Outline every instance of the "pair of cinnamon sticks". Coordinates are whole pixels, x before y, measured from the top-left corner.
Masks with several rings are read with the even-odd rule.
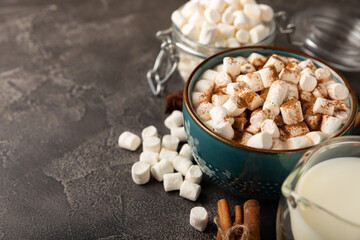
[[[218,214],[223,232],[226,234],[229,229],[233,226],[238,225],[242,225],[247,228],[249,235],[247,239],[250,240],[260,240],[260,206],[258,201],[254,199],[247,200],[244,204],[243,209],[244,207],[244,214],[242,214],[242,209],[240,205],[235,205],[235,220],[233,223],[232,220],[229,205],[226,199],[222,199],[218,201]],[[230,238],[232,240],[240,240],[242,236],[243,232],[238,230],[233,233]],[[221,236],[219,229],[217,235],[217,240],[224,240]]]

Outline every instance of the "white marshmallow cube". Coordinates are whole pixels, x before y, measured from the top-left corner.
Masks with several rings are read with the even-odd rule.
[[[225,41],[227,42],[227,47],[230,48],[236,48],[241,46],[241,45],[236,38],[232,37],[233,38],[229,38]]]
[[[220,12],[223,12],[225,8],[227,5],[225,1],[223,0],[211,0],[209,7],[209,8],[216,9]]]
[[[180,190],[180,188],[183,182],[183,175],[182,177],[181,173],[168,173],[163,176],[163,182],[164,190],[167,192],[171,191]]]
[[[228,84],[233,82],[232,81],[232,80],[229,74],[225,72],[219,72],[214,82],[217,87],[227,87]]]
[[[314,66],[313,62],[309,59],[302,61],[298,64],[302,69],[309,68],[314,72],[316,69],[315,64]]]
[[[270,118],[270,111],[268,110],[261,110],[259,111],[255,111],[251,114],[250,121],[251,125],[253,125],[260,130],[262,122]]]
[[[239,115],[245,111],[247,105],[245,101],[241,98],[237,96],[234,95],[230,97],[227,102],[224,103],[223,107],[226,108],[230,116],[235,117],[239,116]]]
[[[163,181],[163,176],[168,173],[173,173],[174,171],[174,170],[171,164],[168,160],[164,159],[163,159],[158,162],[158,163],[151,167],[151,173],[154,178],[158,181]]]
[[[219,36],[226,38],[224,39],[229,38],[230,38],[234,37],[235,29],[233,26],[227,24],[221,23],[219,23],[218,26],[218,33],[221,35]]]
[[[271,21],[272,20],[274,16],[274,12],[272,8],[270,6],[263,4],[259,4],[259,5],[261,12],[261,20],[267,22]]]
[[[181,156],[190,160],[192,160],[192,150],[190,146],[186,143],[187,144],[184,144],[179,152],[179,156]]]
[[[283,150],[287,149],[287,147],[286,143],[281,140],[278,138],[274,138],[273,140],[273,144],[271,149],[274,150]]]
[[[175,151],[164,148],[162,148],[160,152],[159,157],[160,160],[164,159],[168,160],[171,164],[175,158],[176,156],[177,158],[178,153]]]
[[[245,44],[249,41],[250,37],[249,33],[248,31],[243,29],[239,29],[235,34],[235,38],[240,42],[238,43]]]
[[[185,142],[186,140],[186,135],[184,127],[180,127],[178,128],[174,128],[170,129],[171,133],[171,136],[177,137],[180,141],[181,142]]]
[[[247,57],[248,62],[257,67],[258,67],[262,65],[266,62],[267,58],[264,56],[258,53],[254,52],[255,53],[251,53],[248,58]]]
[[[207,80],[212,81],[214,82],[218,75],[218,72],[210,69],[208,69],[202,74],[201,78]]]
[[[227,7],[229,8],[226,8],[222,15],[221,20],[223,23],[231,25],[233,23],[234,17],[234,11],[237,9],[231,6]]]
[[[201,11],[201,7],[199,3],[199,1],[188,1],[181,10],[181,14],[186,18],[190,18],[194,13]]]
[[[231,118],[226,108],[222,106],[216,106],[210,110],[210,115],[213,122],[217,122],[224,121],[226,118],[227,120],[231,119]],[[231,124],[233,123],[233,119],[232,118]]]
[[[285,67],[285,63],[279,58],[280,57],[276,55],[272,55],[268,60],[264,66],[264,68],[272,65],[274,66],[278,74],[279,73],[280,73],[283,68]]]
[[[270,134],[265,132],[261,132],[263,133],[259,133],[253,136],[247,141],[246,145],[250,147],[264,149],[271,149],[272,145],[272,138]]]
[[[309,147],[313,145],[312,141],[307,137],[305,136],[300,136],[298,137],[288,138],[286,141],[287,145],[289,149],[296,149]]]
[[[295,124],[304,120],[304,119],[302,111],[301,102],[294,99],[295,100],[291,100],[283,104],[280,108],[283,120],[285,124]]]
[[[288,87],[288,91],[286,96],[284,100],[285,102],[293,99],[299,99],[299,95],[298,86],[294,84],[290,84],[289,82]]]
[[[142,162],[149,164],[151,166],[155,165],[158,161],[159,157],[159,153],[151,152],[143,152],[140,154],[139,161]]]
[[[205,20],[203,14],[202,16],[201,12],[197,11],[189,18],[188,23],[194,24],[198,29],[200,29],[202,25]]]
[[[332,75],[329,69],[327,68],[319,68],[315,70],[315,75],[317,79],[321,82],[325,82],[331,79]]]
[[[261,14],[261,10],[258,4],[245,4],[244,7],[244,14],[248,17],[254,19],[260,19]]]
[[[222,106],[230,97],[231,96],[227,95],[214,94],[212,97],[211,101],[214,106]]]
[[[260,91],[264,89],[264,86],[262,81],[261,76],[258,72],[250,72],[252,73],[248,73],[245,75],[240,75],[238,76],[236,81],[240,82],[244,82],[248,86],[250,90],[256,92]]]
[[[349,91],[347,87],[345,85],[338,83],[332,83],[334,84],[329,84],[327,87],[328,93],[329,95],[332,99],[341,100],[347,99],[349,95]]]
[[[191,182],[187,180],[184,180],[182,185],[181,186],[179,195],[182,197],[192,201],[196,201],[198,198],[200,194],[201,190],[201,186],[197,184]]]
[[[209,115],[210,110],[214,107],[214,105],[210,103],[201,103],[196,109],[195,111],[198,116],[199,116],[202,121],[207,121],[211,119],[210,114]],[[181,139],[184,139],[182,138],[180,139],[180,137],[178,136],[180,140],[180,141],[186,141]],[[170,134],[173,135],[175,134]],[[213,96],[214,98],[214,95]]]
[[[179,172],[184,176],[185,176],[189,168],[193,165],[192,161],[188,159],[181,156],[176,156],[172,163],[175,170]]]
[[[143,145],[143,151],[146,152],[146,151],[150,152],[154,152],[159,153],[161,148],[161,142],[160,138],[156,137],[149,137],[145,139],[144,138]]]
[[[294,84],[298,84],[300,79],[300,75],[297,71],[288,69],[289,68],[283,68],[280,73],[279,76],[280,79],[287,82]]]
[[[206,45],[207,45],[211,44],[214,40],[216,36],[217,32],[217,25],[212,23],[204,22],[201,29],[199,37],[199,43]]]
[[[251,124],[245,129],[245,130],[253,135],[254,135],[260,132],[261,130],[262,129],[258,128],[255,126]]]
[[[224,121],[214,122],[213,122],[212,126],[214,130],[214,132],[221,136],[222,137],[227,138],[225,139],[231,140],[234,136],[234,130],[233,130],[231,121],[226,121],[222,120]]]
[[[304,122],[300,122],[300,123],[285,125],[284,128],[286,131],[290,136],[291,137],[296,137],[304,135],[308,133],[309,133],[309,129],[306,123]]]
[[[318,144],[326,139],[328,137],[325,134],[320,131],[312,131],[314,132],[310,132],[305,135],[312,141],[314,145]]]
[[[202,92],[206,94],[208,94],[212,93],[213,89],[215,85],[213,81],[202,79],[197,81],[194,87],[194,91],[197,92]]]
[[[180,142],[179,138],[171,135],[164,135],[162,141],[162,147],[165,148],[169,149],[170,150],[176,151],[179,143]]]
[[[328,93],[326,85],[322,83],[318,84],[317,86],[312,92],[313,95],[318,98],[318,97],[322,97],[323,98],[327,97]]]
[[[250,63],[244,62],[241,66],[241,71],[244,75],[245,74],[251,73],[256,71],[256,68]]]
[[[210,23],[214,24],[220,21],[221,17],[221,16],[220,12],[216,9],[212,8],[207,8],[206,10],[205,8],[204,15],[205,19]]]
[[[197,107],[202,103],[208,103],[209,101],[209,95],[206,94],[201,92],[192,92],[192,103],[195,108]]]
[[[334,116],[342,121],[343,124],[345,124],[348,119],[349,113],[348,111],[334,111]]]
[[[246,102],[248,110],[254,110],[258,108],[262,103],[262,100],[260,96],[256,93],[252,91],[247,91],[243,93],[239,96]]]
[[[279,80],[278,80],[271,84],[267,97],[263,106],[263,109],[267,109],[270,110],[273,117],[277,116],[280,112],[280,107],[285,99],[287,95],[288,88],[288,84],[286,82]]]
[[[324,133],[328,135],[331,135],[337,132],[340,128],[342,124],[342,120],[338,118],[327,115],[323,115],[322,118],[321,126],[320,130]]]
[[[181,30],[184,35],[191,39],[195,41],[197,41],[199,37],[199,28],[195,25],[191,23],[188,23],[184,25]]]
[[[236,58],[229,57],[225,57],[223,60],[223,71],[227,72],[231,77],[235,77],[240,74],[241,69],[240,68],[243,61],[240,60]]]
[[[334,103],[330,100],[324,98],[318,97],[315,102],[315,103],[313,107],[313,112],[315,113],[319,113],[329,115],[333,115],[335,107]]]
[[[181,111],[175,110],[165,119],[164,124],[168,129],[181,127],[183,124],[183,115]]]
[[[143,129],[142,133],[141,136],[142,134],[142,139],[144,139],[148,137],[157,137],[158,135],[158,133],[156,127],[151,125],[152,126],[149,126]]]
[[[181,29],[182,26],[186,23],[186,19],[185,18],[181,13],[179,10],[175,10],[172,14],[171,17],[172,22],[179,28]]]
[[[304,91],[310,92],[314,90],[317,85],[317,81],[315,77],[312,75],[301,75],[299,83],[300,88]]]
[[[275,67],[271,65],[258,71],[258,73],[259,73],[264,86],[266,88],[270,87],[272,83],[276,81],[278,77],[277,76],[276,68]]]
[[[269,33],[270,29],[262,24],[260,24],[254,27],[249,31],[250,39],[252,43],[257,43],[264,39]]]
[[[118,142],[119,147],[122,148],[127,149],[131,151],[135,151],[139,146],[141,142],[141,141],[140,137],[128,131],[124,131],[119,137]]]
[[[135,162],[132,167],[131,170],[132,178],[135,183],[139,185],[146,184],[150,179],[150,165],[146,163],[142,162]]]
[[[242,132],[242,135],[240,139],[240,143],[244,145],[246,145],[247,141],[254,135],[247,132]]]
[[[201,207],[195,207],[191,209],[190,216],[190,225],[194,227],[196,229],[202,232],[205,230],[208,223],[208,214],[205,208]]]
[[[233,21],[233,25],[238,29],[244,29],[248,27],[248,21],[245,14],[242,10],[238,10],[233,13],[234,18]]]
[[[280,133],[278,128],[274,120],[270,119],[267,119],[263,121],[261,125],[261,131],[270,134],[272,138],[278,138],[280,137]]]
[[[202,176],[203,174],[199,166],[197,165],[192,165],[188,170],[185,176],[185,180],[188,180],[194,183],[199,184],[200,184],[201,180],[202,180]]]
[[[234,95],[238,95],[245,91],[249,90],[249,88],[244,86],[245,83],[243,82],[235,82],[233,83],[229,83],[226,88],[226,94],[233,96]]]
[[[217,38],[214,42],[214,46],[220,48],[226,48],[227,46],[227,41],[223,38]]]

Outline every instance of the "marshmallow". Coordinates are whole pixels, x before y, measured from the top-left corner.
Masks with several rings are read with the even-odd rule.
[[[146,184],[150,179],[150,165],[146,163],[142,162],[135,162],[132,167],[131,170],[132,178],[135,183],[139,185]]]
[[[284,123],[287,124],[295,124],[304,120],[303,114],[302,111],[301,102],[295,99],[294,99],[284,103],[280,108]]]
[[[236,117],[238,118],[234,118],[233,128],[239,131],[243,131],[248,121],[247,120],[245,117]]]
[[[227,102],[224,103],[223,107],[226,108],[230,116],[234,117],[238,116],[243,112],[244,112],[247,106],[246,102],[241,98],[235,95],[234,95],[230,97]]]
[[[179,143],[180,142],[179,138],[174,136],[168,135],[164,135],[162,141],[162,147],[165,148],[169,149],[170,150],[176,151]]]
[[[189,168],[193,165],[192,161],[186,158],[180,156],[176,156],[172,163],[173,166],[175,170],[179,172],[183,175],[185,176]]]
[[[349,111],[349,105],[348,100],[343,101],[341,100],[333,100],[333,102],[335,106],[335,111],[339,110],[344,111]]]
[[[347,87],[339,83],[335,83],[333,84],[329,84],[327,87],[328,92],[329,96],[333,99],[339,100],[343,100],[349,97],[349,91]]]
[[[205,19],[210,23],[213,23],[214,24],[221,20],[221,15],[219,11],[217,9],[213,8],[207,8],[206,10],[205,8],[204,15]]]
[[[286,143],[281,140],[277,138],[274,138],[273,140],[273,144],[271,148],[273,150],[283,150],[287,149],[287,147]]]
[[[313,144],[311,140],[308,137],[304,136],[300,136],[298,137],[288,138],[286,141],[287,145],[289,149],[295,149],[311,147]]]
[[[317,81],[315,77],[311,75],[301,75],[299,83],[300,88],[304,91],[310,92],[314,90],[317,84]]]
[[[226,38],[230,38],[234,37],[235,29],[236,28],[232,26],[227,24],[221,23],[219,23],[218,26],[218,32],[222,38],[223,37]]]
[[[225,41],[227,42],[227,47],[230,48],[236,48],[241,46],[241,45],[236,38],[229,38]]]
[[[319,68],[315,70],[315,75],[318,80],[318,81],[323,82],[325,82],[331,79],[332,75],[329,69],[327,68]]]
[[[238,43],[245,44],[249,41],[250,37],[249,33],[248,31],[243,29],[239,29],[235,34],[235,38],[240,42]]]
[[[285,125],[284,128],[290,136],[291,137],[296,137],[304,135],[310,132],[308,127],[305,122],[300,122],[300,123]]]
[[[171,17],[172,22],[179,28],[181,29],[182,26],[186,23],[186,19],[185,18],[181,13],[179,10],[175,10],[172,14]]]
[[[333,115],[335,106],[334,107],[334,103],[330,100],[324,98],[318,97],[315,102],[314,106],[313,107],[313,112],[315,113],[319,113],[329,115]]]
[[[225,120],[223,119],[230,120],[233,124],[233,120],[229,115],[229,114],[226,108],[222,106],[215,106],[210,112],[211,119],[215,122],[219,122]],[[232,122],[231,120],[232,119]]]
[[[290,61],[286,66],[287,69],[298,72],[299,74],[302,70],[303,69],[299,66],[298,65],[298,64],[292,61]]]
[[[225,57],[223,60],[223,68],[224,72],[227,72],[230,76],[234,78],[235,77],[240,74],[241,69],[240,68],[242,61],[236,58],[229,57]]]
[[[251,18],[247,17],[248,24],[248,28],[250,28],[250,29],[262,23],[260,18]]]
[[[314,145],[318,144],[323,141],[328,137],[320,131],[312,131],[314,132],[310,132],[305,135],[313,142],[313,146]]]
[[[141,138],[136,135],[128,131],[124,131],[119,137],[118,142],[119,147],[122,148],[127,149],[131,151],[135,151],[139,146],[141,142]]]
[[[247,141],[254,135],[249,133],[245,131],[240,134],[242,134],[238,141],[239,141],[240,144],[245,145],[246,145]]]
[[[203,174],[199,166],[197,165],[192,165],[188,170],[185,176],[185,180],[187,180],[197,184],[201,184],[200,183],[202,179],[202,176]]]
[[[197,92],[202,92],[206,94],[210,94],[213,90],[214,86],[215,85],[213,81],[206,80],[202,80],[202,79],[197,81],[194,87],[194,91]]]
[[[310,129],[314,131],[314,130],[318,130],[319,129],[322,117],[322,115],[320,114],[316,114],[314,115],[305,115],[305,117],[304,118],[306,123]]]
[[[192,150],[190,146],[187,143],[183,145],[179,153],[179,156],[181,156],[190,160],[192,160]]]
[[[163,159],[158,162],[158,163],[151,167],[151,173],[152,175],[156,180],[161,182],[163,180],[163,176],[168,173],[173,173],[174,171],[174,170],[171,164],[168,160],[164,159]]]
[[[238,29],[244,29],[248,27],[248,21],[246,17],[246,16],[242,10],[238,10],[233,13],[234,18],[233,21],[233,25]]]
[[[323,115],[322,117],[321,128],[320,128],[322,132],[328,135],[329,135],[333,134],[339,130],[341,125],[342,125],[342,120],[338,119],[338,118],[327,115]]]
[[[261,16],[261,10],[258,4],[245,4],[244,7],[244,14],[248,17],[254,19],[259,19]]]
[[[227,41],[223,38],[219,38],[215,40],[214,45],[215,47],[222,48],[226,48],[227,46]]]
[[[212,81],[214,82],[218,75],[218,72],[217,72],[213,70],[209,69],[207,70],[202,74],[201,78],[207,80]]]
[[[265,88],[264,87],[263,82],[262,82],[260,74],[257,72],[250,72],[252,73],[248,73],[245,75],[239,75],[236,80],[238,82],[244,82],[248,86],[250,90],[255,92],[260,91]]]
[[[263,121],[270,118],[270,110],[266,110],[266,109],[264,110],[254,111],[251,115],[250,119],[250,123],[256,127],[257,129],[261,128],[261,125]]]
[[[175,173],[170,173],[164,174],[163,178],[163,182],[164,190],[167,192],[176,190],[180,190],[180,188],[183,182],[183,176],[181,175],[182,174],[177,172]]]
[[[218,74],[214,82],[215,82],[216,87],[225,87],[230,83],[232,83],[232,80],[229,74],[225,72],[220,72],[222,73],[218,73]]]
[[[240,0],[241,5],[250,4],[257,4],[255,0]]]
[[[214,105],[210,103],[201,103],[196,110],[195,109],[197,115],[199,116],[202,121],[207,121],[211,119],[210,114],[209,115],[210,110],[214,107]],[[178,138],[182,141],[184,141],[183,138]],[[171,135],[173,135],[172,133]]]
[[[279,76],[280,79],[287,82],[294,84],[298,84],[300,79],[300,75],[297,71],[288,69],[289,68],[283,68],[280,73]]]
[[[227,7],[229,8],[226,8],[222,15],[221,20],[224,23],[231,25],[233,23],[234,17],[234,11],[236,11],[236,8],[235,8],[231,6]]]
[[[320,97],[324,98],[327,97],[328,93],[327,92],[327,88],[325,84],[318,84],[316,88],[312,91],[312,94],[316,97]]]
[[[181,30],[184,35],[193,40],[197,41],[199,36],[199,29],[196,25],[191,23],[188,23],[184,25]]]
[[[183,115],[181,111],[175,110],[165,119],[164,124],[168,129],[175,128],[177,128],[183,125]]]
[[[271,135],[265,132],[261,133],[259,133],[253,136],[247,141],[246,145],[250,147],[257,148],[266,149],[270,149],[272,146],[272,139]]]
[[[262,24],[260,24],[252,28],[249,32],[250,38],[252,43],[257,43],[264,39],[269,33],[270,29]]]
[[[199,43],[206,45],[207,45],[211,44],[214,40],[216,36],[217,32],[217,25],[212,23],[204,22],[201,29],[199,37]]]
[[[273,65],[271,65],[258,71],[261,77],[261,79],[265,88],[266,88],[270,87],[272,83],[276,81],[278,78],[277,74],[276,69]]]
[[[309,59],[302,61],[298,64],[302,69],[309,68],[314,72],[316,69],[315,64],[314,66],[313,62]]]
[[[256,127],[257,126],[255,126],[251,124],[244,130],[252,134],[253,135],[254,135],[261,132],[261,129]]]
[[[262,66],[266,61],[267,59],[266,57],[260,54],[253,52],[255,53],[251,53],[249,57],[247,58],[248,62],[255,66],[256,67]]]
[[[201,186],[197,184],[191,182],[187,180],[184,180],[182,186],[181,184],[180,193],[179,195],[182,197],[192,201],[196,201],[200,194],[201,190]]]
[[[202,103],[208,103],[209,101],[209,95],[206,94],[201,92],[192,92],[192,103],[195,108],[197,107]]]
[[[292,57],[290,57],[288,58],[289,62],[290,64],[290,62],[293,63],[297,64],[300,63],[300,60],[297,59]]]
[[[170,129],[171,132],[171,136],[177,137],[180,141],[181,142],[186,142],[186,135],[184,127],[180,127],[178,128],[174,128]]]
[[[334,111],[334,116],[342,121],[343,124],[345,124],[348,119],[349,112],[347,111]]]
[[[288,85],[287,83],[283,81],[277,80],[271,85],[265,102],[263,106],[263,109],[269,109],[274,117],[280,113],[280,107],[282,104],[287,94],[288,89]]]
[[[261,125],[261,131],[270,134],[272,138],[279,138],[280,136],[279,130],[274,120],[268,119],[267,119],[263,121]]]
[[[224,0],[211,0],[211,2],[209,8],[216,9],[220,12],[223,12],[227,4],[226,3]]]
[[[293,99],[299,99],[299,97],[298,86],[294,84],[290,84],[289,82],[288,87],[288,91],[286,96],[284,100],[285,102]]]
[[[227,138],[225,139],[231,140],[234,136],[234,130],[233,130],[231,121],[220,121],[216,122],[213,122],[212,128],[213,127],[215,133],[216,133],[222,137]]]
[[[212,104],[215,106],[221,106],[231,97],[228,95],[214,94],[211,99]]]
[[[258,108],[262,103],[262,100],[260,96],[256,93],[252,91],[247,91],[243,93],[239,96],[246,102],[248,110],[254,110]]]
[[[315,102],[316,98],[315,97],[312,93],[303,91],[302,93],[301,91],[300,98],[301,100],[305,102]]]
[[[145,139],[144,138],[143,145],[143,151],[146,152],[146,151],[159,153],[160,151],[161,146],[161,142],[160,138],[156,137],[149,137]]]
[[[303,69],[300,73],[301,77],[303,75],[310,75],[315,77],[315,76],[314,72],[309,68],[307,67]]]
[[[204,207],[195,207],[191,209],[190,216],[190,225],[194,227],[196,229],[202,232],[205,230],[208,223],[208,214]]]
[[[261,12],[261,20],[267,22],[271,21],[272,20],[274,16],[274,12],[272,8],[270,6],[263,4],[259,4],[259,5]]]
[[[280,73],[281,71],[285,66],[284,62],[282,61],[281,60],[278,55],[272,55],[268,60],[263,67],[265,68],[272,65],[275,67],[277,73]]]
[[[194,24],[197,28],[201,28],[202,25],[205,20],[202,14],[198,11],[197,11],[189,18],[188,23]]]
[[[165,159],[169,161],[171,164],[175,158],[176,156],[177,158],[178,153],[175,151],[164,148],[162,148],[159,155],[160,160]]]
[[[243,82],[237,82],[233,83],[229,83],[226,88],[226,94],[233,96],[234,95],[238,95],[244,92],[245,91],[249,90],[248,87],[245,87],[245,83]]]
[[[140,159],[139,157],[140,162],[143,162],[149,164],[151,166],[155,165],[158,161],[159,157],[159,153],[151,152],[142,152],[140,155]]]
[[[198,1],[188,1],[183,7],[180,11],[181,11],[181,13],[185,18],[189,18],[195,13],[201,11],[201,7]]]
[[[223,64],[221,64],[217,65],[214,69],[218,72],[221,73],[223,72]]]
[[[237,0],[225,0],[225,1],[229,6],[228,8],[238,9],[239,7],[239,1]],[[225,11],[227,10],[226,8]]]
[[[240,68],[242,73],[244,74],[251,73],[256,71],[256,69],[252,64],[245,62],[242,63]]]
[[[142,133],[141,136],[142,134],[142,139],[144,139],[148,137],[157,137],[158,135],[158,133],[156,127],[151,125],[152,126],[149,126],[143,129]]]

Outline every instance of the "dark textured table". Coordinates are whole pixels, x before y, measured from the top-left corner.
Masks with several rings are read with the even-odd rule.
[[[145,80],[146,71],[151,67],[159,49],[159,43],[154,36],[156,31],[167,28],[170,24],[170,13],[182,4],[183,0],[164,1],[158,0],[96,0],[89,1],[77,0],[31,0],[1,0],[0,5],[0,217],[0,239],[214,239],[216,229],[212,221],[204,233],[197,232],[188,223],[190,208],[200,205],[207,209],[211,219],[216,215],[216,200],[227,197],[231,206],[244,201],[228,194],[205,178],[202,184],[203,190],[198,201],[194,203],[179,197],[177,192],[165,193],[162,184],[153,180],[145,186],[135,185],[131,179],[130,169],[133,163],[138,160],[140,149],[133,153],[117,147],[117,137],[126,129],[139,134],[144,127],[154,124],[162,135],[169,131],[163,126],[164,95],[182,89],[183,83],[178,74],[174,75],[163,96],[153,97]],[[287,10],[290,14],[307,7],[316,7],[325,2],[347,11],[357,14],[360,6],[358,0],[282,1],[263,0],[278,10]],[[262,205],[262,239],[275,239],[275,227],[276,203],[264,203]],[[359,73],[345,74],[356,90],[360,92]],[[290,47],[282,36],[278,36],[275,44]]]

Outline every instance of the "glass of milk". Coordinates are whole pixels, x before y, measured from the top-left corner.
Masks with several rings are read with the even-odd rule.
[[[305,153],[283,184],[282,189],[283,196],[280,201],[277,216],[277,240],[287,240],[291,239],[300,240],[360,240],[360,136],[348,136],[330,139],[316,146]]]

